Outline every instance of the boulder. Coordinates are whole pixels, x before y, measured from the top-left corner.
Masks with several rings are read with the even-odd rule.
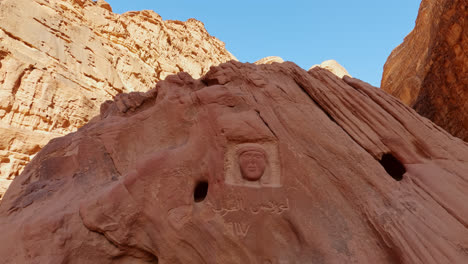
[[[264,64],[281,63],[285,61],[280,57],[276,56],[270,56],[261,59],[255,62],[255,64]]]
[[[314,69],[312,68],[319,67],[325,69],[331,72],[340,78],[344,78],[342,77],[347,76],[351,77],[351,76],[344,67],[334,60],[329,60],[325,61],[320,64],[313,65],[309,70]]]
[[[232,61],[213,68],[199,80],[185,73],[170,76],[149,91],[123,94],[101,105],[100,115],[74,133],[51,140],[13,182],[0,205],[0,255],[5,263],[362,263],[468,263],[468,191],[468,144],[456,138],[386,93],[359,80],[348,77],[339,78],[327,70],[315,68],[307,72],[290,62],[258,65]]]

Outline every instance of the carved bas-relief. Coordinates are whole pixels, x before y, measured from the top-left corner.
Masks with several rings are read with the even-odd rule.
[[[230,145],[227,150],[225,161],[225,180],[226,184],[253,187],[281,187],[280,170],[277,147],[274,143],[264,143],[260,144],[256,143],[243,143],[245,144]]]
[[[252,147],[245,147],[238,150],[237,153],[238,162],[240,169],[241,174],[243,179],[250,181],[256,181],[260,179],[264,174],[267,163],[267,156],[265,152],[262,148]]]

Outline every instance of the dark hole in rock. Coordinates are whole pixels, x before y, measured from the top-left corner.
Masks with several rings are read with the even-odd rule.
[[[207,195],[208,187],[208,182],[204,181],[201,181],[197,183],[197,184],[194,191],[194,201],[196,202],[200,202],[204,200]]]
[[[63,124],[62,125],[63,128],[68,128],[70,126],[70,122],[68,120],[64,120]]]
[[[384,154],[379,162],[384,168],[389,175],[396,180],[399,181],[403,179],[403,175],[406,171],[406,170],[403,164],[391,154],[389,153],[385,153],[387,154]]]

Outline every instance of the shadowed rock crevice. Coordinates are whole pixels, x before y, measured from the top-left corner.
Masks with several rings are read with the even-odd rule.
[[[277,137],[277,135],[276,134],[265,119],[264,118],[258,110],[256,110],[257,113],[259,118],[260,118],[265,125],[268,129],[275,137],[276,139]]]
[[[379,161],[382,166],[383,166],[385,170],[391,177],[397,181],[401,181],[403,178],[404,173],[406,173],[406,170],[403,164],[390,153],[385,153]]]
[[[193,193],[194,201],[197,203],[201,202],[206,198],[208,191],[208,189],[209,185],[207,181],[199,181],[201,182],[197,182],[194,189],[194,195]]]

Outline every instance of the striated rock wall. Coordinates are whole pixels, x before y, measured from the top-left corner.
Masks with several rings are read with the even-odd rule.
[[[468,141],[468,28],[468,2],[464,0],[422,0],[414,30],[405,38],[404,42],[393,51],[385,64],[381,87],[385,91],[399,98],[406,104],[414,108],[417,112],[433,121],[454,135]]]
[[[208,71],[210,66],[235,59],[225,48],[223,43],[207,33],[202,22],[191,19],[185,22],[175,21],[163,21],[160,16],[152,11],[129,12],[121,15],[112,13],[112,9],[105,1],[77,0],[0,0],[0,128],[2,132],[0,138],[0,198],[2,193],[2,187],[8,185],[7,179],[11,179],[19,173],[24,166],[41,147],[52,138],[72,132],[98,114],[100,104],[122,92],[145,91],[153,87],[155,82],[180,71],[189,72],[195,79]]]
[[[182,72],[158,83],[155,89],[145,93],[122,94],[102,105],[100,115],[74,133],[51,140],[13,182],[0,206],[0,253],[3,263],[241,263],[399,263],[416,264],[439,263],[468,263],[468,185],[468,144],[452,136],[390,95],[361,81],[349,77],[339,78],[327,70],[315,68],[307,72],[290,62],[259,65],[230,62],[212,68],[202,79],[196,80]]]

